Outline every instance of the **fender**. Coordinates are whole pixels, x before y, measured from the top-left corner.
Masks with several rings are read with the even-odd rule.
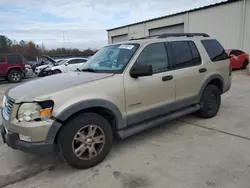
[[[18,69],[22,72],[25,70],[23,69],[19,66],[11,66],[7,68],[5,72],[5,74],[8,74],[8,72],[14,69]]]
[[[82,110],[87,109],[93,107],[102,107],[107,109],[111,111],[115,117],[116,123],[116,129],[118,130],[124,128],[126,125],[127,120],[122,115],[119,109],[116,105],[111,102],[107,100],[99,99],[92,99],[90,100],[86,100],[78,102],[68,107],[55,117],[55,119],[60,120],[54,122],[48,132],[46,140],[46,143],[50,143],[54,142],[55,136],[56,138],[57,133],[62,126],[63,126],[63,122],[65,122],[69,117],[78,112]]]
[[[213,74],[215,75],[208,76],[208,78],[206,78],[202,85],[202,87],[200,89],[198,96],[199,102],[202,96],[203,92],[208,84],[210,82],[215,79],[219,79],[222,83],[223,92],[224,90],[225,83],[224,80],[222,76],[218,74]]]

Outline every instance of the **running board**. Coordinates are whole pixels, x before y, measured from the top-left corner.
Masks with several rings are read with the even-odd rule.
[[[200,105],[194,105],[174,112],[166,115],[167,116],[161,116],[152,120],[133,125],[133,126],[123,129],[117,132],[120,138],[123,139],[133,135],[139,133],[143,131],[161,124],[168,121],[173,120],[179,117],[185,116],[186,115],[197,111],[200,109]]]

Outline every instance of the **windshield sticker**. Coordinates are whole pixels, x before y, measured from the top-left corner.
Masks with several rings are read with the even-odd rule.
[[[123,45],[125,44],[119,46],[120,49],[125,49],[132,50],[134,46],[135,45]]]

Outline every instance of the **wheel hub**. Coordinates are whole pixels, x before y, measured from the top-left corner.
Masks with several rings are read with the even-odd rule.
[[[102,150],[104,146],[105,142],[105,135],[103,131],[99,126],[95,125],[87,125],[82,128],[76,133],[72,142],[72,149],[75,155],[79,158],[83,160],[87,160],[91,159],[99,154]]]

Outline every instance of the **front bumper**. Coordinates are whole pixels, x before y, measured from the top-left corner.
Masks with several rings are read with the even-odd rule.
[[[19,135],[16,133],[9,132],[7,133],[3,125],[1,125],[1,132],[2,138],[4,143],[8,143],[6,144],[13,149],[17,149],[26,152],[39,154],[46,153],[51,153],[55,151],[55,144],[51,143],[39,142],[27,142],[20,140]]]

